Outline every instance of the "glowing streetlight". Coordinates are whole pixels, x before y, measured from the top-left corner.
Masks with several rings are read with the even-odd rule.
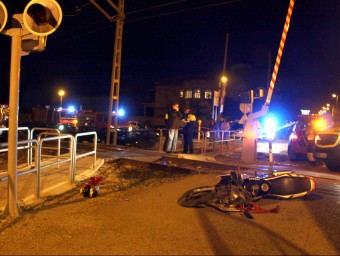
[[[221,82],[225,84],[225,82],[226,84],[228,80],[226,76],[222,76],[221,78]]]
[[[62,108],[62,99],[65,94],[65,91],[64,90],[60,90],[59,89],[58,94],[60,97],[60,108]]]
[[[335,98],[336,98],[336,102],[335,107],[336,109],[338,106],[338,99],[339,95],[335,94],[332,94],[332,97]]]

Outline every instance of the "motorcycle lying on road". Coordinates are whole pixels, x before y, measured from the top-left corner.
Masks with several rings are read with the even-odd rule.
[[[248,177],[243,179],[242,187],[248,191],[252,194],[253,199],[259,198],[268,197],[279,199],[286,199],[302,197],[306,196],[312,191],[316,189],[316,182],[313,177],[300,174],[296,174],[291,171],[276,171],[271,174],[272,175],[264,174],[258,177],[256,173],[254,177]]]
[[[263,213],[270,212],[277,213],[279,209],[278,205],[276,208],[268,210],[260,207],[256,202],[262,198],[266,197],[270,197],[283,199],[294,198],[305,196],[316,188],[316,184],[314,178],[299,174],[295,174],[290,171],[279,172],[275,172],[271,175],[267,175],[243,178],[238,171],[231,170],[229,174],[219,176],[220,178],[219,182],[214,186],[203,186],[192,189],[184,193],[178,200],[178,204],[184,207],[198,207],[206,205],[225,212],[243,212],[247,218],[252,218],[251,213]]]

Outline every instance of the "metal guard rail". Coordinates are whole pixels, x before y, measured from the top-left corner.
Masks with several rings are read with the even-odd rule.
[[[30,152],[28,153],[32,160],[32,147],[35,151],[35,166],[27,171],[17,172],[17,176],[22,176],[31,173],[36,173],[36,178],[34,194],[35,198],[39,198],[41,190],[41,170],[46,168],[64,163],[69,163],[69,182],[72,183],[74,182],[76,169],[76,160],[85,156],[94,154],[93,167],[95,169],[96,158],[97,140],[97,136],[96,132],[90,132],[86,133],[79,133],[75,137],[69,134],[61,134],[56,133],[54,137],[47,137],[39,140],[33,139],[22,141],[17,142],[18,145],[29,145]],[[42,150],[44,142],[56,140],[60,141],[62,139],[69,139],[69,156],[65,159],[60,159],[60,155],[56,156],[58,161],[48,164],[42,165]],[[94,148],[92,151],[81,154],[76,155],[76,144],[78,137],[83,136],[87,136],[89,135],[94,135]],[[8,152],[8,143],[0,143],[0,147],[7,147]],[[8,174],[6,177],[0,178],[0,182],[8,180]],[[58,152],[60,152],[60,143],[58,143]],[[26,147],[18,147],[18,149],[24,148]],[[48,134],[51,135],[51,133]],[[17,186],[17,184],[14,185]]]

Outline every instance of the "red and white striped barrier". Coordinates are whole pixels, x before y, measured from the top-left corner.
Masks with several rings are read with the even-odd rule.
[[[271,100],[276,80],[278,73],[279,68],[282,55],[286,39],[290,24],[290,22],[294,6],[295,0],[290,0],[290,2],[287,15],[282,34],[280,44],[278,51],[272,76],[270,83],[266,100],[266,105],[269,105]]]

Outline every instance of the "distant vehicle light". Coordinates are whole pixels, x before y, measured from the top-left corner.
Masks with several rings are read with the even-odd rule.
[[[298,139],[298,138],[297,134],[294,133],[290,136],[292,136],[291,139],[293,141],[297,141]]]
[[[118,112],[118,116],[122,116],[121,117],[125,115],[125,111],[123,109],[119,109]]]
[[[70,106],[70,108],[69,106],[67,110],[70,112],[75,112],[76,110],[74,106]]]
[[[315,138],[315,143],[316,143],[321,140],[320,136],[316,135]]]
[[[131,126],[130,127],[129,125],[128,130],[130,133],[133,129],[133,127]]]
[[[267,117],[264,121],[264,128],[261,130],[260,135],[261,137],[265,139],[274,140],[277,129],[277,124],[275,118],[271,117]]]
[[[61,131],[63,131],[65,128],[65,126],[63,125],[59,125],[58,129]]]
[[[273,140],[275,137],[275,131],[271,130],[270,129],[267,133],[267,135],[268,139]]]
[[[314,124],[314,128],[317,130],[323,130],[326,126],[325,120],[321,119],[319,119],[315,121]]]
[[[310,110],[307,110],[301,109],[301,114],[304,115],[309,115],[310,114]]]
[[[266,118],[264,123],[265,127],[264,126],[265,130],[273,130],[277,128],[276,120],[274,118],[270,117]]]

